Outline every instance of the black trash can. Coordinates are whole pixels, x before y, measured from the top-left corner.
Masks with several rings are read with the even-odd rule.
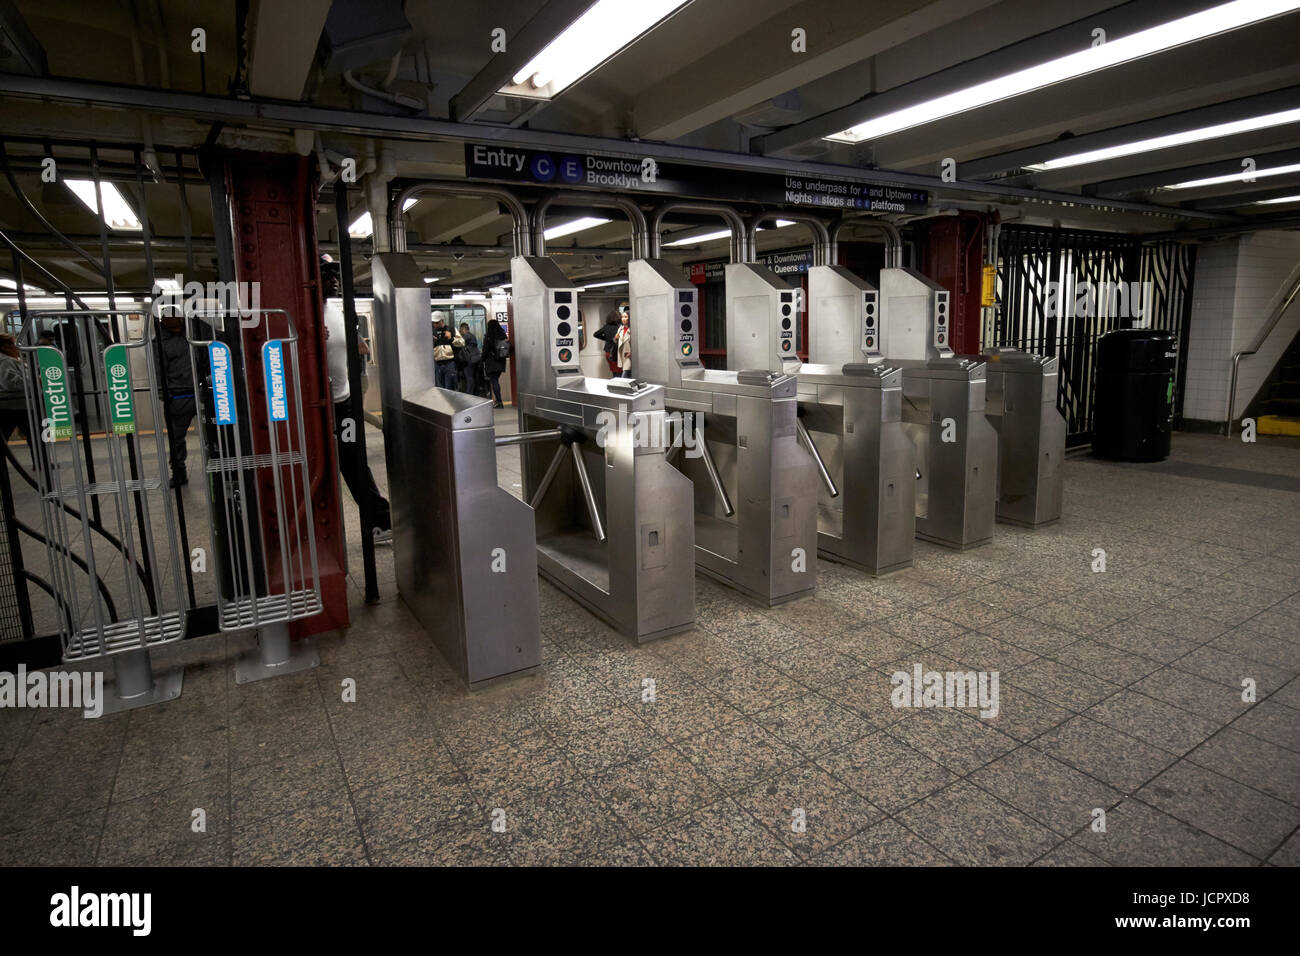
[[[1095,455],[1106,459],[1130,461],[1159,461],[1169,456],[1173,416],[1174,342],[1167,332],[1143,329],[1125,329],[1106,333],[1097,342],[1097,370],[1092,448]]]

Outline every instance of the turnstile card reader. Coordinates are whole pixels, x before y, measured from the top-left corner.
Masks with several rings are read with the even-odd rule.
[[[800,316],[802,312],[802,290],[792,286],[765,266],[752,263],[730,263],[725,266],[727,359],[729,369],[767,369],[792,373],[801,364],[798,355]],[[776,323],[775,330],[770,329],[774,318]]]
[[[877,289],[841,265],[811,266],[808,272],[809,314],[810,329],[808,351],[810,363],[834,366],[877,359],[885,355],[880,321],[879,294]]]
[[[881,270],[879,276],[879,292],[883,317],[886,324],[885,335],[886,358],[918,361],[952,356],[950,321],[950,298],[948,290],[922,274],[908,268],[887,268]]]
[[[1059,373],[1057,358],[1033,355],[1016,349],[1001,348],[982,355],[987,364],[986,414],[998,433],[999,464],[996,514],[999,521],[1033,528],[1054,522],[1061,518],[1066,424],[1056,405]]]
[[[372,259],[376,350],[381,372],[385,443],[393,521],[395,572],[401,597],[466,684],[472,687],[537,668],[541,660],[533,510],[497,485],[495,427],[489,400],[434,387],[430,292],[414,259],[403,253],[381,254]]]
[[[672,439],[667,419],[665,389],[636,380],[583,377],[578,365],[578,290],[548,258],[516,257],[512,262],[513,326],[516,344],[521,432],[558,430],[558,437],[521,447],[524,494],[536,512],[537,568],[547,579],[625,635],[641,643],[691,628],[695,619],[693,554],[695,546],[691,483],[666,460]]]
[[[705,427],[696,429],[694,446],[674,451],[675,464],[694,482],[696,563],[700,570],[768,607],[813,593],[816,585],[816,472],[811,458],[799,444],[795,378],[768,368],[785,364],[779,358],[763,356],[761,368],[729,371],[704,369],[698,357],[698,304],[696,290],[679,269],[663,261],[638,259],[629,262],[629,298],[634,362],[638,376],[663,384],[668,405],[678,414],[701,416]],[[794,290],[766,269],[728,266],[728,314],[752,315],[766,327],[785,305],[792,328],[796,328],[799,304]],[[740,301],[731,301],[731,277],[739,274]],[[789,354],[797,368],[793,337]]]

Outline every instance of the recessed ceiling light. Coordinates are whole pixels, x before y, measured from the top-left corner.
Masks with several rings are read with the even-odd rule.
[[[121,231],[139,231],[142,227],[137,215],[115,184],[108,182],[101,182],[99,191],[102,201],[104,218],[109,228]],[[99,204],[96,197],[95,183],[90,180],[65,179],[65,184],[92,213],[99,215]]]
[[[598,0],[512,77],[513,86],[502,87],[501,92],[549,99],[625,48],[685,4],[689,0]]]
[[[830,140],[853,143],[877,138],[1046,87],[1291,12],[1300,8],[1300,0],[1234,0],[1229,2],[1012,73],[876,117],[824,138]]]
[[[1239,120],[1093,150],[1028,165],[1024,168],[1036,171],[1044,171],[1100,162],[1144,152],[1154,151],[1276,126],[1300,122],[1300,109],[1293,109]]]

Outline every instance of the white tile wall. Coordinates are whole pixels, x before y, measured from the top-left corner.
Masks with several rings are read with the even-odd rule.
[[[1300,266],[1300,231],[1273,231],[1202,245],[1198,251],[1190,322],[1187,372],[1183,413],[1186,418],[1220,421],[1227,417],[1232,355],[1238,350],[1248,348],[1285,290],[1286,279]],[[1293,303],[1257,355],[1241,359],[1235,411],[1239,415],[1300,329],[1300,303]]]

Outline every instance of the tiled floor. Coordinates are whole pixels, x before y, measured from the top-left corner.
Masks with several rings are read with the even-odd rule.
[[[540,586],[545,662],[540,674],[470,696],[462,689],[392,592],[390,554],[380,554],[381,605],[366,608],[353,588],[353,627],[317,641],[324,661],[316,672],[236,687],[230,663],[247,636],[203,638],[156,654],[156,664],[187,663],[184,696],[172,704],[90,722],[65,711],[0,710],[0,863],[6,864],[772,864],[1297,865],[1300,855],[1300,497],[1291,491],[1073,458],[1066,465],[1066,517],[1036,533],[999,525],[992,545],[961,555],[918,543],[915,568],[882,581],[821,561],[817,597],[767,611],[699,577],[697,629],[638,650],[545,583]],[[893,708],[889,675],[919,663],[930,670],[997,670],[1001,713],[987,720],[970,710]],[[1300,444],[1178,435],[1175,460],[1276,475],[1300,475]],[[502,454],[501,484],[517,493],[518,458]],[[356,680],[357,702],[342,703],[343,679]],[[1095,549],[1105,549],[1106,571],[1094,574]],[[645,679],[654,680],[655,701],[642,700]],[[1257,702],[1242,701],[1247,678]]]

